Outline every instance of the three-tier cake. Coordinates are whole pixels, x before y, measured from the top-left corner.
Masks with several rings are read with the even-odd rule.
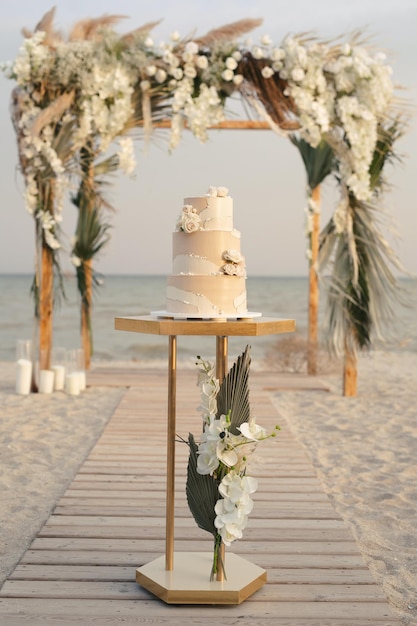
[[[173,260],[172,265],[172,274],[167,277],[167,293],[166,304],[167,312],[191,318],[243,317],[247,312],[245,260],[241,253],[241,233],[233,227],[233,201],[225,187],[210,187],[208,193],[201,197],[189,197],[184,199],[184,205],[178,218],[172,241]]]

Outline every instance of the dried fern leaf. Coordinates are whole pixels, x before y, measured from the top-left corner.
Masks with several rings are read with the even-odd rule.
[[[230,40],[234,40],[258,27],[263,23],[263,19],[247,18],[223,26],[215,29],[210,30],[207,34],[194,40],[202,47],[210,46],[221,41]]]

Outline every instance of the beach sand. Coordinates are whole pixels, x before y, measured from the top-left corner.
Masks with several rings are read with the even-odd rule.
[[[305,448],[332,503],[351,529],[371,571],[405,626],[417,626],[417,354],[376,352],[359,358],[357,398],[345,398],[341,395],[341,375],[318,376],[331,391],[293,391],[273,392],[272,398],[280,413]],[[2,363],[0,367],[0,478],[1,496],[0,519],[0,585],[15,566],[65,490],[102,431],[125,391],[116,387],[91,387],[76,398],[65,394],[18,396],[14,393],[14,363]]]
[[[79,396],[70,396],[62,392],[24,396],[15,394],[15,363],[0,363],[0,554],[0,587],[17,564],[37,533],[48,518],[56,502],[63,494],[117,406],[125,390],[118,388],[89,388]]]
[[[358,394],[356,398],[344,398],[341,394],[341,377],[326,377],[326,382],[332,386],[329,394],[308,391],[274,394],[274,402],[281,416],[286,419],[298,440],[303,444],[334,507],[348,524],[375,579],[382,587],[390,603],[406,626],[417,625],[417,353],[377,352],[360,357],[358,371]]]

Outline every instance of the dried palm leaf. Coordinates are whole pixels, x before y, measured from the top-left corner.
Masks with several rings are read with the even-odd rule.
[[[190,432],[188,442],[190,451],[187,471],[186,494],[189,507],[198,527],[210,533],[215,537],[217,532],[214,522],[216,515],[215,510],[215,504],[219,498],[218,485],[217,481],[213,479],[213,476],[199,474],[197,470],[197,453],[198,447],[192,434]]]
[[[54,7],[44,14],[44,15],[38,23],[35,28],[35,32],[41,31],[49,35],[53,33],[53,23],[55,15],[56,7]]]
[[[91,18],[79,21],[75,24],[70,33],[68,39],[70,41],[99,39],[100,37],[99,31],[101,29],[109,27],[121,20],[126,18],[128,16],[118,15],[105,15],[99,18]]]
[[[162,22],[162,18],[160,20],[149,22],[141,26],[126,34],[121,37],[121,41],[128,44],[132,42],[137,36],[144,35],[148,33]]]
[[[262,74],[262,70],[268,63],[263,59],[255,59],[251,53],[247,51],[239,63],[237,72],[244,76],[244,86],[241,92],[243,97],[250,103],[248,96],[256,97],[261,102],[267,113],[278,126],[286,130],[296,130],[300,127],[300,123],[294,119],[295,113],[295,104],[290,96],[285,95],[285,91],[287,84],[285,80],[281,79],[277,73],[266,79]]]
[[[226,415],[230,412],[231,425],[229,430],[233,434],[239,434],[237,428],[243,423],[248,421],[250,417],[249,392],[248,384],[250,361],[250,347],[247,345],[245,350],[239,357],[222,382],[217,397],[217,416]]]
[[[35,137],[39,135],[43,128],[52,122],[60,119],[67,109],[69,109],[75,98],[75,92],[74,90],[68,93],[63,93],[46,108],[41,111],[34,120],[31,130],[32,137]]]
[[[56,7],[54,7],[46,13],[41,19],[35,27],[34,31],[30,31],[30,30],[24,27],[21,32],[25,38],[31,38],[35,32],[45,32],[45,38],[43,41],[44,45],[54,47],[63,40],[62,36],[60,32],[53,29],[53,22],[54,20]]]
[[[193,40],[202,47],[208,47],[223,41],[233,41],[254,29],[262,25],[264,19],[260,18],[246,18],[211,30],[203,36]]]
[[[22,128],[20,125],[20,121],[24,107],[24,102],[25,100],[21,88],[17,87],[13,89],[11,96],[11,102],[10,109],[12,122],[15,130],[17,140],[19,161],[22,173],[26,171],[27,160],[24,155],[24,146],[23,141],[24,137]]]

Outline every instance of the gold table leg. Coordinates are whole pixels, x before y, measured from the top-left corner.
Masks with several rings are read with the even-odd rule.
[[[165,569],[169,571],[173,571],[174,551],[174,508],[175,486],[175,446],[176,424],[176,389],[177,345],[176,336],[169,336],[169,356],[168,379],[168,416],[167,439],[167,466],[166,511],[166,539],[165,562]]]
[[[216,336],[216,376],[221,384],[226,375],[228,368],[228,336]],[[219,553],[220,560],[224,567],[225,563],[225,548],[224,543],[221,543]],[[216,580],[218,581],[224,581],[224,571],[223,566],[217,569]]]

